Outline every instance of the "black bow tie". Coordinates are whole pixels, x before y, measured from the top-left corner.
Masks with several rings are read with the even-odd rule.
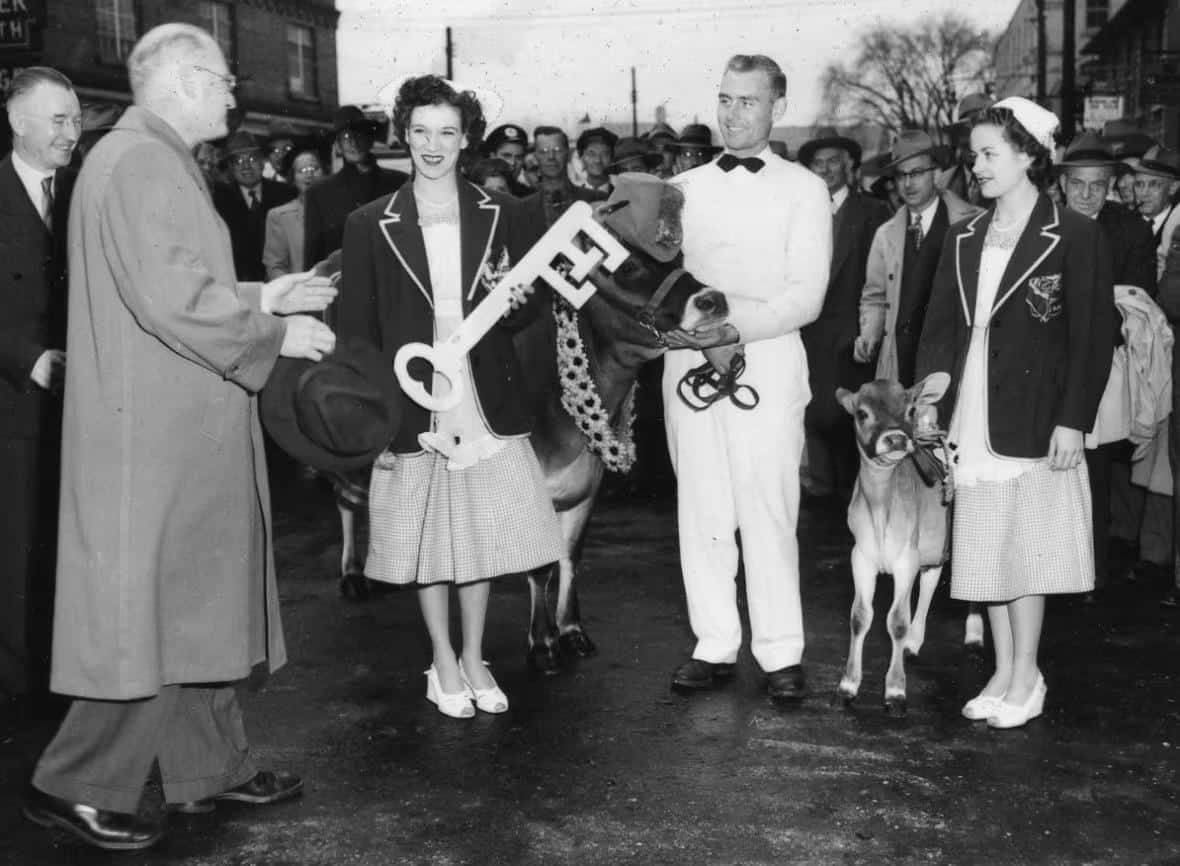
[[[726,153],[719,158],[717,163],[720,169],[726,172],[729,172],[740,166],[752,173],[756,173],[763,168],[764,162],[760,158],[754,157],[738,158],[732,154]]]

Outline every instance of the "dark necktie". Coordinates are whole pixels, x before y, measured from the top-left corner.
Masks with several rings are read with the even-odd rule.
[[[910,222],[908,229],[914,251],[918,250],[924,238],[921,216],[920,213],[910,212]]]
[[[726,153],[719,158],[717,163],[719,168],[727,173],[732,171],[739,166],[744,168],[751,173],[756,173],[764,166],[764,162],[760,158],[754,157],[738,158],[732,154]]]
[[[261,209],[261,203],[256,189],[251,189],[249,192],[249,209],[251,214],[255,214]]]
[[[41,182],[42,192],[41,215],[47,229],[52,230],[54,197],[53,190],[53,174],[43,178]]]

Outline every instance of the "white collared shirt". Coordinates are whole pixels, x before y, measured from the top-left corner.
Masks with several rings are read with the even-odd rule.
[[[45,177],[54,178],[56,170],[44,171],[34,167],[20,157],[14,148],[12,152],[12,162],[17,175],[25,189],[34,208],[38,214],[42,214],[43,194],[42,183]],[[55,195],[57,189],[51,186]]]
[[[849,196],[849,187],[846,185],[834,194],[831,194],[831,211],[833,215],[837,213],[839,209]]]
[[[941,200],[939,196],[935,195],[931,201],[919,214],[920,221],[922,228],[922,236],[925,237],[929,234],[936,215],[938,206]],[[912,218],[913,211],[907,207],[907,225],[912,224]]]

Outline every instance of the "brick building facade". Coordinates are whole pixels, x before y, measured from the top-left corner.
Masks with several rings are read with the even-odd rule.
[[[78,91],[89,127],[111,122],[131,99],[124,60],[139,36],[156,25],[174,20],[196,24],[215,35],[240,83],[237,94],[241,127],[263,133],[271,122],[283,120],[302,133],[328,128],[338,103],[336,48],[337,11],[333,0],[0,0],[0,88],[4,88],[17,68],[37,64],[53,66],[71,78]]]

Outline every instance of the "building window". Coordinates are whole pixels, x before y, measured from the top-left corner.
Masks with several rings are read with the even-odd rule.
[[[298,25],[287,25],[288,89],[292,96],[307,99],[316,99],[318,86],[315,45],[315,35],[312,28]]]
[[[213,36],[228,63],[233,63],[235,59],[233,16],[233,9],[229,3],[222,0],[203,0],[199,7],[199,24]]]
[[[134,0],[95,0],[97,22],[96,30],[99,58],[103,63],[119,63],[128,56],[137,38],[138,26]]]
[[[1085,25],[1087,30],[1097,29],[1102,27],[1107,23],[1109,16],[1109,0],[1086,0],[1085,11]]]

